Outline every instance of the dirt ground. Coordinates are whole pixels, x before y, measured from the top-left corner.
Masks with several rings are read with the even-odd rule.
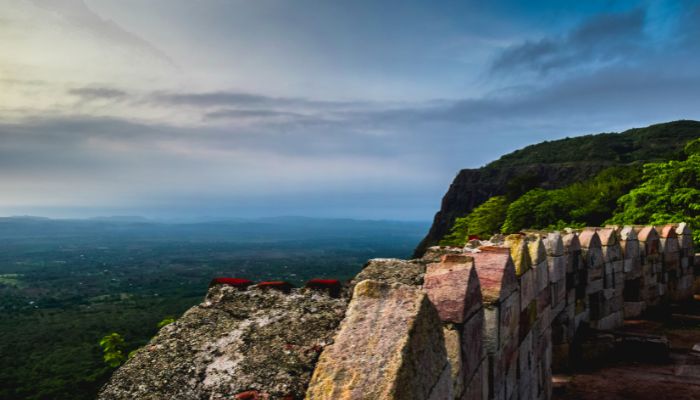
[[[618,360],[598,369],[586,371],[579,371],[565,375],[554,375],[554,400],[636,400],[649,399],[700,400],[700,352],[692,350],[693,346],[700,343],[700,297],[696,296],[695,302],[681,307],[674,307],[661,318],[627,321],[621,331],[666,336],[670,343],[670,361],[655,363]]]

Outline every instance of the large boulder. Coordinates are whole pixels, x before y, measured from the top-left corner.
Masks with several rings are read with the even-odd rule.
[[[228,285],[215,285],[210,290],[204,302],[192,308],[174,323],[165,326],[151,342],[137,352],[135,356],[115,372],[110,381],[99,394],[98,398],[103,400],[160,399],[182,400],[201,399],[230,399],[239,394],[247,392],[273,399],[299,399],[303,397],[320,352],[331,342],[334,333],[345,312],[346,300],[332,298],[314,291],[294,289],[288,294],[272,289],[265,290],[257,289],[242,290]]]

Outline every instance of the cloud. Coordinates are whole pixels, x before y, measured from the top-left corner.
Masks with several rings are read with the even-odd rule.
[[[117,100],[125,98],[128,95],[125,91],[118,89],[106,87],[83,87],[79,88],[69,89],[68,93],[78,97],[83,101],[102,100]]]
[[[534,71],[543,74],[559,69],[608,64],[622,60],[645,49],[648,44],[644,32],[645,14],[644,10],[637,9],[624,13],[598,15],[586,21],[563,36],[552,36],[543,38],[539,40],[528,40],[520,44],[509,47],[498,54],[491,66],[491,72]]]
[[[161,50],[148,41],[134,33],[130,32],[111,20],[103,18],[92,10],[83,0],[30,0],[35,6],[53,13],[58,16],[71,26],[84,31],[98,38],[133,49],[156,58],[173,67],[177,68],[174,62]]]
[[[321,101],[298,97],[273,97],[264,95],[233,91],[216,91],[214,92],[155,92],[148,96],[150,102],[157,104],[172,105],[183,105],[195,107],[229,106],[242,107],[258,107],[262,106],[271,107],[288,107],[292,106],[303,107],[337,108],[352,107],[368,104],[364,102],[342,101]]]
[[[221,109],[204,114],[205,120],[231,119],[242,118],[253,118],[257,119],[280,118],[291,119],[289,118],[302,119],[308,118],[307,116],[302,114],[290,112],[262,109]]]

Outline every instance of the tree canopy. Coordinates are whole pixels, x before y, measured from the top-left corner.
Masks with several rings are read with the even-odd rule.
[[[608,222],[620,224],[662,224],[680,222],[687,222],[693,231],[694,241],[700,241],[700,138],[685,145],[686,159],[657,163],[644,164],[643,180],[641,184],[619,199],[620,211]]]

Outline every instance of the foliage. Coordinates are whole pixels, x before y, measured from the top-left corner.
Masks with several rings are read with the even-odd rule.
[[[610,133],[582,136],[552,141],[547,141],[524,148],[503,156],[498,160],[491,163],[489,167],[503,167],[541,163],[548,164],[555,163],[590,162],[601,162],[609,164],[623,164],[639,161],[649,162],[654,161],[663,161],[679,158],[683,152],[683,145],[689,141],[700,137],[700,122],[684,120],[654,125],[644,128],[633,129],[620,133]]]
[[[694,241],[700,241],[700,138],[687,144],[685,148],[687,159],[680,161],[674,160],[661,163],[651,163],[644,166],[643,182],[618,200],[621,210],[608,222],[620,224],[663,224],[683,221],[688,223],[693,231]]]
[[[0,400],[89,400],[94,398],[115,369],[106,365],[99,341],[106,333],[117,332],[125,339],[126,351],[143,347],[157,332],[157,324],[166,316],[178,316],[202,300],[212,276],[242,276],[256,281],[282,279],[299,285],[311,278],[324,277],[347,279],[353,276],[367,259],[378,257],[406,258],[427,227],[425,223],[280,218],[257,221],[209,222],[193,224],[173,224],[54,220],[27,218],[0,218],[0,378]]]
[[[560,229],[564,227],[579,227],[587,225],[598,226],[612,216],[617,206],[617,199],[626,193],[640,181],[640,174],[637,165],[623,167],[612,167],[604,170],[590,180],[573,184],[561,189],[547,190],[539,188],[531,190],[510,204],[502,228],[502,232],[511,233],[526,229]]]
[[[159,329],[167,325],[172,323],[176,321],[175,317],[171,316],[168,316],[162,320],[157,324],[157,328],[159,328]]]
[[[102,338],[99,343],[103,350],[103,357],[106,364],[115,369],[127,360],[125,353],[126,348],[126,344],[122,336],[117,333],[111,333]]]
[[[468,215],[462,218],[458,218],[452,228],[451,233],[444,238],[440,244],[450,246],[461,246],[465,244],[470,236],[477,236],[481,238],[486,238],[493,234],[498,232],[505,219],[508,204],[505,196],[493,196],[484,203],[476,208]]]

